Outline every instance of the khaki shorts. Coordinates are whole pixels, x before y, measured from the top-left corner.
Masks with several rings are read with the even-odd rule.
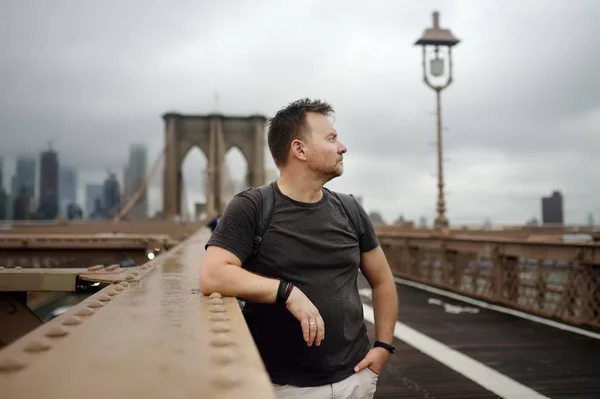
[[[274,384],[276,399],[294,399],[298,398],[315,399],[372,399],[377,388],[378,375],[373,372],[370,369],[366,368],[358,373],[356,373],[341,381],[331,384],[313,387],[300,387],[289,385],[280,385]]]

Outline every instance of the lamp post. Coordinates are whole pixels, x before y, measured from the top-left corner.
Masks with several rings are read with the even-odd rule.
[[[437,173],[438,181],[437,215],[435,221],[435,228],[444,228],[448,226],[448,221],[445,215],[445,210],[443,168],[442,124],[440,95],[442,90],[448,87],[452,82],[452,47],[460,42],[448,29],[441,29],[439,26],[439,12],[435,11],[433,14],[433,27],[425,29],[423,36],[414,44],[422,46],[422,55],[423,79],[425,83],[436,92],[437,112],[437,153],[438,169]],[[441,78],[444,74],[444,59],[440,55],[440,48],[447,49],[448,67],[448,74],[445,83],[440,85],[433,85],[430,81],[429,75],[435,78]],[[427,61],[428,57],[427,50],[432,48],[427,46],[433,46],[433,53],[434,59],[430,54],[429,64],[429,72],[427,69]]]

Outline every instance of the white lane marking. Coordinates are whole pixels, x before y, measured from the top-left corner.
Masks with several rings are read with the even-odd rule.
[[[591,338],[600,340],[600,334],[544,318],[519,311],[492,304],[479,300],[471,298],[465,296],[426,285],[397,277],[393,277],[396,283],[407,285],[440,295],[464,302],[487,309],[511,315],[548,326],[578,334]]]
[[[400,322],[396,321],[394,332],[394,336],[410,345],[423,353],[436,360],[502,398],[513,399],[525,398],[530,399],[550,399],[487,366],[439,342]],[[374,325],[374,312],[372,307],[363,304],[364,319]],[[362,288],[360,291],[365,292]]]
[[[449,304],[451,303],[446,303],[436,298],[428,298],[428,304],[443,306],[445,313],[455,314],[468,313],[476,314],[479,313],[479,308],[475,307],[465,307]]]

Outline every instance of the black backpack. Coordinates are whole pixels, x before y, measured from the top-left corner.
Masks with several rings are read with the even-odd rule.
[[[253,249],[248,259],[244,262],[244,266],[247,270],[254,271],[257,255],[261,245],[263,237],[266,231],[274,210],[275,198],[275,191],[271,183],[255,188],[259,192],[261,199],[261,206],[259,206],[258,217],[255,224],[255,229],[253,241]],[[350,194],[337,193],[325,188],[323,189],[340,200],[346,214],[350,220],[359,240],[364,233],[364,227],[360,215],[358,205],[354,196]]]
[[[252,272],[256,272],[256,262],[258,253],[265,233],[274,210],[275,200],[275,190],[273,186],[274,182],[253,189],[258,191],[260,195],[260,204],[257,215],[253,241],[253,248],[250,255],[243,265],[244,269]],[[364,228],[355,197],[351,194],[339,193],[323,188],[329,193],[339,199],[347,216],[350,220],[359,240],[364,233]],[[251,316],[253,308],[256,304],[241,301],[240,304],[248,325],[253,336],[257,333]]]

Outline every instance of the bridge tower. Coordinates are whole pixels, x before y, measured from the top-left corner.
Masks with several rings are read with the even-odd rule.
[[[264,133],[266,119],[263,115],[239,116],[227,116],[219,114],[197,115],[184,115],[176,113],[164,113],[166,142],[165,147],[165,158],[163,184],[163,218],[170,218],[181,214],[181,194],[182,176],[181,167],[187,153],[196,145],[204,153],[207,159],[207,200],[206,209],[209,214],[222,214],[225,205],[223,189],[226,177],[226,168],[225,155],[230,148],[236,146],[246,158],[248,169],[247,186],[259,186],[265,183],[265,174],[264,151],[265,142]]]

